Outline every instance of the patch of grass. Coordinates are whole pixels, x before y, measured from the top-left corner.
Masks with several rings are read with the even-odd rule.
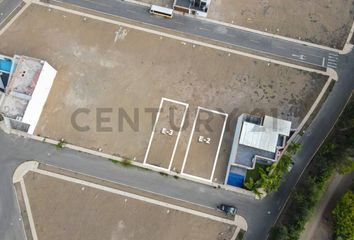
[[[121,163],[118,161],[119,160],[109,159],[112,163],[117,164]]]
[[[236,240],[243,240],[244,238],[245,231],[241,229],[236,238]]]
[[[133,166],[130,160],[126,159],[125,159],[121,161],[116,160],[112,159],[109,159],[112,163],[120,165],[124,167],[131,167]]]
[[[168,174],[164,172],[160,172],[158,173],[162,176],[168,176]]]
[[[56,144],[56,148],[59,149],[65,148],[63,147],[67,144],[65,140],[64,139],[60,139],[58,143]]]
[[[123,167],[131,168],[135,168],[139,170],[146,171],[151,171],[150,169],[138,166],[132,164],[131,160],[127,159],[125,159],[121,161],[116,160],[112,159],[107,159],[110,161],[115,164],[119,165]]]

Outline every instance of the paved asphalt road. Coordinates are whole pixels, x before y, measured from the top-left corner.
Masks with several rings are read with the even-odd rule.
[[[0,24],[5,20],[7,16],[17,8],[22,2],[22,0],[0,0]]]
[[[295,157],[296,164],[281,186],[280,190],[261,201],[257,201],[238,194],[179,179],[177,180],[171,177],[164,177],[154,172],[129,169],[114,165],[110,161],[83,153],[65,149],[59,151],[54,146],[31,140],[8,135],[0,131],[0,240],[24,240],[23,232],[11,180],[11,176],[17,165],[24,161],[33,159],[83,173],[147,190],[207,206],[214,207],[220,202],[231,203],[237,206],[241,215],[245,217],[249,225],[249,230],[246,235],[247,239],[264,239],[269,228],[275,221],[291,190],[305,167],[330,130],[351,94],[354,87],[354,52],[348,55],[335,57],[340,59],[340,64],[337,69],[339,79],[321,110],[301,140],[302,148]],[[298,53],[302,53],[304,46],[299,46],[291,42],[287,42],[288,49],[295,49],[299,47]],[[330,54],[323,50],[304,47],[316,55],[319,53]],[[198,24],[199,20],[181,17],[181,21],[198,21],[192,24]],[[274,45],[277,39],[267,39],[267,44]],[[111,11],[127,11],[128,7],[118,10],[112,7]],[[156,19],[147,15],[146,19]],[[158,20],[165,24],[167,21]],[[179,15],[174,19],[179,19]]]
[[[303,63],[318,67],[325,67],[329,66],[335,69],[337,65],[336,53],[326,50],[272,37],[262,35],[255,33],[202,20],[177,14],[171,19],[167,19],[160,17],[150,15],[148,7],[115,0],[102,0],[98,1],[86,0],[50,0],[52,1],[63,2],[73,4],[85,8],[121,17],[128,19],[174,30],[221,42],[230,44],[242,49],[256,53],[260,53],[265,54],[270,57],[279,57],[283,59],[287,59],[295,63]]]

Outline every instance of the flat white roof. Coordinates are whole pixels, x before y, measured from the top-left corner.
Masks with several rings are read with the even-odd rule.
[[[268,116],[265,116],[264,118],[263,125],[265,128],[270,129],[271,129],[281,135],[288,136],[290,135],[291,126],[291,122],[286,120],[276,118]]]
[[[243,124],[241,133],[239,143],[247,146],[256,148],[271,152],[276,152],[277,143],[279,135],[279,133],[272,130],[256,124],[248,122],[244,122]]]
[[[30,125],[28,132],[29,134],[33,134],[41,115],[42,111],[47,99],[55,77],[57,72],[55,69],[46,62],[45,62],[42,69],[38,79],[37,83],[33,92],[32,97],[28,104],[22,120],[22,122],[26,123]]]

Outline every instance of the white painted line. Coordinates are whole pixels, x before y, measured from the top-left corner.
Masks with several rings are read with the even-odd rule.
[[[227,117],[229,115],[223,112],[218,111],[209,109],[202,107],[197,107],[201,110],[208,111],[213,113],[223,115]]]
[[[337,61],[333,61],[332,59],[332,61],[328,60],[327,64],[337,64],[338,62]]]
[[[167,98],[164,98],[163,96],[162,100],[168,101],[174,103],[186,106],[189,106],[189,104],[182,102]]]
[[[200,181],[208,182],[208,183],[212,182],[212,180],[205,178],[200,177],[185,173],[181,172],[181,175],[189,177],[193,179],[196,179]]]
[[[209,31],[211,31],[209,29],[201,27],[199,27],[200,30]]]
[[[255,39],[250,39],[250,41],[256,43],[260,43],[260,41]]]
[[[191,134],[189,139],[188,144],[184,158],[181,170],[182,175],[185,167],[185,166],[187,158],[189,152],[192,139],[194,134],[195,128],[199,113],[200,109],[200,107],[198,107],[197,110],[196,115],[194,120],[192,129]]]
[[[326,61],[325,57],[323,57],[322,61],[322,65],[324,68],[325,64],[325,59]]]
[[[190,214],[209,219],[215,221],[221,222],[232,225],[236,225],[236,222],[228,219],[226,219],[208,214],[191,209],[164,202],[154,199],[146,197],[116,189],[100,185],[90,182],[54,173],[39,169],[34,170],[34,172],[44,175],[71,182],[85,186],[93,188],[112,193],[133,199],[138,200],[145,202],[163,207],[172,209]]]
[[[33,239],[34,240],[38,240],[38,237],[36,232],[35,225],[31,209],[26,188],[23,177],[20,181],[21,189],[22,189],[22,193],[28,218],[32,235]]]
[[[189,139],[188,145],[183,162],[182,168],[181,170],[181,174],[194,178],[201,180],[205,180],[209,182],[212,182],[217,163],[218,158],[225,130],[228,117],[228,114],[214,110],[213,110],[198,106],[197,113],[193,124],[193,128]],[[193,137],[195,131],[196,123],[197,122],[200,111],[201,110],[225,116],[222,130],[220,138],[218,145],[218,147],[214,161],[211,175],[209,179],[204,178],[184,173],[185,166],[187,161],[190,148]]]
[[[145,155],[143,164],[146,165],[156,168],[160,170],[166,170],[170,171],[171,169],[175,154],[179,141],[180,137],[184,124],[185,120],[188,110],[189,104],[171,99],[163,97],[161,100],[158,113],[156,119],[151,136],[149,141],[148,148]],[[151,146],[152,142],[156,129],[156,128],[160,114],[162,110],[163,102],[166,102],[170,102],[184,106],[185,108],[181,122],[179,127],[176,141],[173,150],[169,164],[168,169],[164,168],[150,164],[147,163],[147,160],[148,156]]]
[[[128,9],[125,11],[132,13],[136,13],[136,11]]]
[[[338,56],[340,54],[336,53],[329,53],[330,56]]]
[[[187,103],[183,116],[180,127],[178,133],[177,138],[173,151],[170,162],[168,169],[170,171],[171,169],[175,154],[177,147],[180,137],[184,124],[185,120],[188,110],[188,105]]]
[[[156,128],[156,126],[158,122],[159,117],[162,107],[162,106],[164,99],[162,98],[160,102],[159,109],[158,113],[157,114],[155,122],[153,127],[151,136],[149,142],[148,146],[144,159],[143,164],[146,164],[147,159],[148,155],[151,145],[153,138]]]
[[[337,63],[335,62],[328,62],[327,65],[335,65],[336,67]]]
[[[213,168],[211,176],[210,181],[212,181],[214,176],[215,171],[218,158],[220,152],[221,146],[222,143],[225,130],[228,117],[227,113],[224,120],[224,122],[223,127],[221,135],[219,142],[219,143],[216,155],[214,162]]]
[[[145,163],[143,164],[152,168],[155,168],[157,170],[165,171],[168,169],[161,167],[157,166],[147,163]]]
[[[338,57],[337,56],[333,56],[329,55],[328,57],[331,59],[335,59],[338,60]]]
[[[328,59],[328,62],[339,62],[337,60],[333,59]]]

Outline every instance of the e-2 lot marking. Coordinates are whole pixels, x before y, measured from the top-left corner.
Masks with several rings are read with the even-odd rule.
[[[203,180],[212,181],[214,174],[219,154],[224,133],[228,116],[228,114],[208,109],[199,106],[197,112],[194,122],[186,153],[184,159],[181,173],[197,179]]]

